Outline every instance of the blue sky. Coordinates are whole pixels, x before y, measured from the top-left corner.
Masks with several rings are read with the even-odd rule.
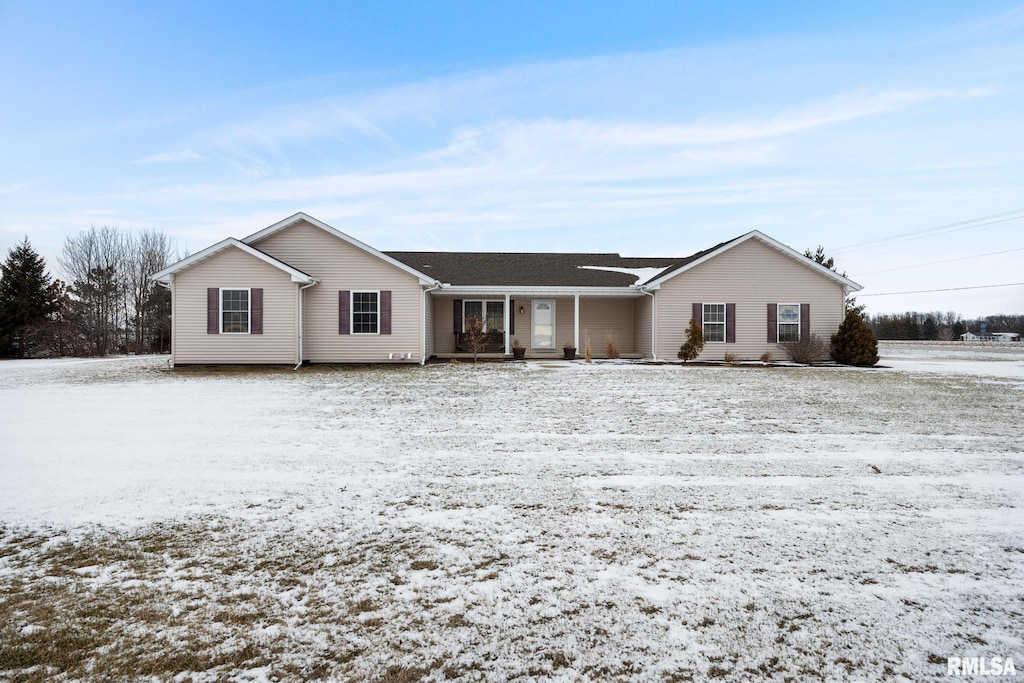
[[[381,249],[609,251],[632,255],[688,254],[756,228],[799,250],[822,244],[869,294],[1024,282],[1024,210],[1024,182],[1024,4],[1003,2],[807,3],[568,2],[276,3],[0,2],[0,251],[27,235],[53,266],[64,237],[94,225],[161,228],[192,252],[230,235],[242,237],[301,209]],[[1024,286],[900,296],[863,296],[871,312],[942,309],[972,315],[1024,312]],[[999,219],[930,229],[998,213]]]

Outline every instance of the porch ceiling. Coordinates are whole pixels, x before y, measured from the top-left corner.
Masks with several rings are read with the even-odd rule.
[[[502,298],[507,294],[512,298],[523,297],[570,297],[578,295],[582,298],[634,298],[644,296],[643,292],[633,287],[611,288],[567,288],[493,287],[448,287],[430,292],[431,296],[438,298],[452,298],[483,297]]]

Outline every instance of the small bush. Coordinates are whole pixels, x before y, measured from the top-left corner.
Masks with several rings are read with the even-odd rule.
[[[584,334],[585,334],[584,345],[584,354],[585,362],[590,363],[592,362],[592,349],[590,340],[589,335],[585,329]]]
[[[606,357],[610,359],[616,359],[620,357],[620,351],[617,343],[615,339],[609,336],[605,343],[605,349]]]
[[[479,317],[473,316],[466,320],[464,326],[465,332],[463,333],[462,340],[463,345],[473,353],[473,358],[474,364],[478,359],[478,354],[482,352],[486,349],[489,339],[488,335],[483,329],[483,321]]]
[[[760,361],[763,363],[773,363],[774,357],[771,351],[765,351],[760,357]]]
[[[787,352],[793,362],[809,365],[828,357],[828,347],[823,339],[817,334],[813,332],[795,341],[782,342],[781,345]]]
[[[738,361],[738,356],[733,353],[726,353],[723,357],[724,362],[728,364],[734,363]]]
[[[703,349],[705,344],[702,328],[697,323],[695,319],[691,317],[686,332],[686,340],[681,346],[676,356],[685,362],[695,359]]]

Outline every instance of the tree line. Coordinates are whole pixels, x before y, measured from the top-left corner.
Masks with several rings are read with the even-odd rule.
[[[980,335],[982,322],[986,324],[986,332],[1009,332],[1024,333],[1024,315],[1014,314],[998,314],[972,319],[965,319],[958,313],[952,311],[943,313],[939,311],[925,312],[911,311],[893,314],[865,314],[865,305],[857,304],[855,295],[847,294],[845,302],[846,313],[854,312],[861,317],[876,339],[898,340],[950,341],[957,340],[967,331]],[[837,273],[834,258],[826,255],[824,248],[819,245],[815,251],[806,249],[803,256]],[[842,271],[841,276],[846,277],[846,273]]]
[[[980,336],[982,323],[986,324],[988,333],[997,332],[1024,332],[1024,315],[1014,314],[1000,314],[971,319],[966,319],[956,312],[925,312],[909,311],[902,313],[865,315],[865,321],[878,339],[891,340],[907,340],[950,341],[959,340],[961,334],[969,331]]]
[[[118,353],[165,353],[170,351],[170,292],[150,281],[150,276],[178,259],[179,255],[168,236],[159,230],[124,231],[118,227],[93,227],[66,238],[57,260],[66,280],[54,279],[48,271],[45,261],[26,238],[10,249],[0,269],[0,358],[25,358],[65,356],[100,356]]]

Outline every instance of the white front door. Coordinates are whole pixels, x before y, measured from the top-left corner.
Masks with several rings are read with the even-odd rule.
[[[555,302],[551,300],[532,300],[532,333],[531,346],[535,349],[555,350]]]

